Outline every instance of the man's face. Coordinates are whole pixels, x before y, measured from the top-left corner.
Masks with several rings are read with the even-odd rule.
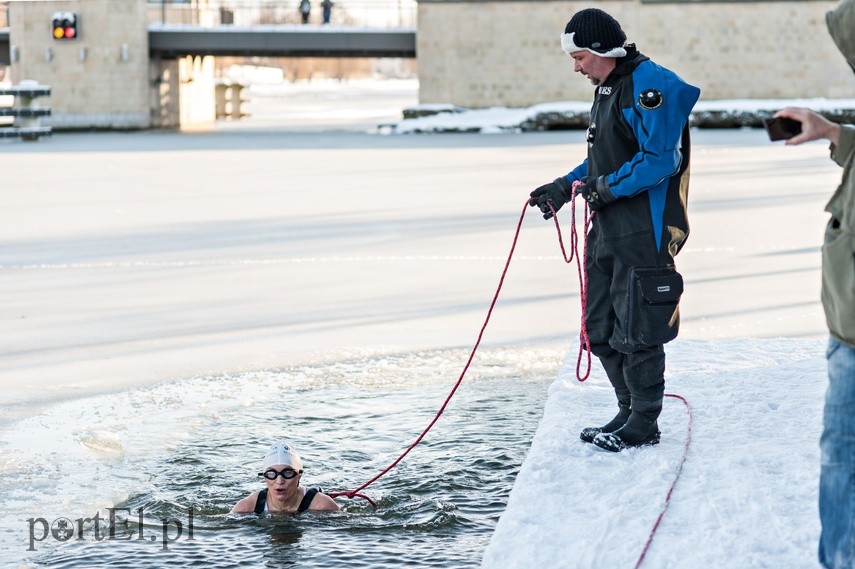
[[[614,68],[616,62],[615,58],[598,56],[587,50],[583,50],[573,53],[571,56],[574,62],[574,71],[580,73],[588,78],[593,85],[598,85],[604,81]]]

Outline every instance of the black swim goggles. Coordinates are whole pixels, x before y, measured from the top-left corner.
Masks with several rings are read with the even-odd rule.
[[[280,471],[276,471],[275,469],[270,469],[257,475],[263,477],[268,480],[275,481],[279,475],[280,476],[285,479],[291,479],[295,477],[299,474],[302,474],[303,470],[297,471],[291,468],[287,468]]]

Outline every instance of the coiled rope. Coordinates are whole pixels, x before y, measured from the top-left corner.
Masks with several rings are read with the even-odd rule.
[[[576,207],[575,198],[571,202],[571,226],[570,241],[571,251],[569,256],[567,255],[557,214],[551,203],[547,202],[551,211],[557,232],[559,244],[564,261],[569,265],[575,257],[579,281],[581,313],[579,348],[576,365],[576,377],[578,381],[583,382],[589,377],[591,370],[591,359],[590,342],[588,337],[585,316],[587,309],[588,282],[587,267],[585,260],[587,256],[587,236],[594,218],[595,212],[591,211],[586,202],[584,210],[584,233],[582,253],[580,256],[578,249],[579,241],[576,224]],[[581,375],[581,366],[583,350],[587,355],[587,362],[585,374]],[[572,187],[574,191],[581,182],[574,182]]]

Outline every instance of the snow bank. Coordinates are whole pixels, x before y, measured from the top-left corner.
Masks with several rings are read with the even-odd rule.
[[[666,513],[641,567],[672,568],[701,567],[815,567],[819,527],[817,508],[820,430],[826,377],[823,340],[774,339],[770,340],[676,341],[667,347],[666,393],[680,394],[690,402],[693,425],[688,457]],[[543,418],[483,560],[483,568],[573,567],[578,568],[632,567],[641,554],[681,460],[688,432],[689,415],[682,401],[667,397],[660,423],[661,445],[612,454],[578,440],[581,427],[602,424],[616,412],[613,393],[598,364],[585,384],[575,380],[576,349],[571,349],[550,392]]]

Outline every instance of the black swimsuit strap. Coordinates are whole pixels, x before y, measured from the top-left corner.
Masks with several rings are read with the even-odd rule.
[[[314,497],[319,491],[321,489],[315,488],[309,488],[306,492],[298,508],[298,512],[303,512],[309,509],[309,507]]]
[[[260,514],[264,512],[266,504],[268,489],[266,488],[258,492],[257,498],[254,510],[255,514]]]
[[[307,490],[298,508],[298,512],[300,513],[308,510],[311,503],[315,496],[320,490],[319,488],[312,488]],[[260,514],[264,512],[268,493],[268,488],[259,491],[254,510],[255,514]]]

